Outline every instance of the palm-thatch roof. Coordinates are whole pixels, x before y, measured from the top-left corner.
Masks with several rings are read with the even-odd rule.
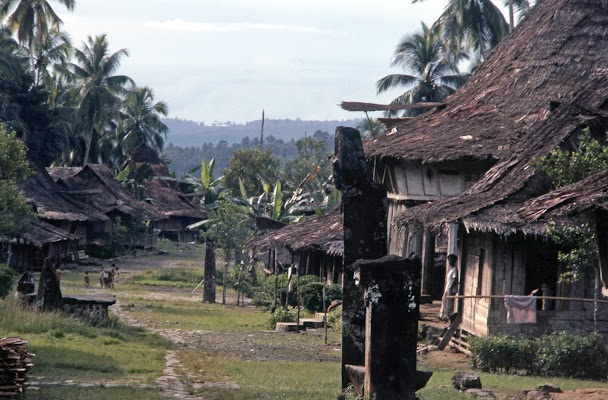
[[[108,221],[109,217],[92,207],[77,200],[64,192],[53,180],[45,169],[31,162],[34,174],[18,184],[19,188],[29,203],[33,206],[39,217],[46,220],[65,221]]]
[[[531,163],[557,147],[583,126],[606,125],[608,114],[601,109],[608,98],[608,71],[598,71],[590,81],[582,87],[580,95],[568,104],[560,105],[543,119],[530,125],[530,137],[511,147],[514,154],[489,169],[480,180],[462,194],[451,198],[410,208],[396,218],[396,223],[401,224],[414,221],[436,228],[447,222],[462,221],[469,228],[507,233],[521,228],[513,219],[511,214],[515,211],[528,199],[546,192],[547,187],[538,184],[535,180],[535,170]],[[537,228],[530,227],[531,233],[536,232]]]
[[[91,206],[105,214],[115,211],[132,216],[140,216],[147,219],[156,220],[164,218],[160,212],[150,205],[133,197],[125,187],[115,179],[113,175],[106,166],[98,164],[89,164],[83,167],[68,167],[46,168],[50,175],[64,190],[64,192]]]
[[[538,3],[515,30],[495,48],[491,55],[465,85],[444,101],[445,105],[397,125],[386,133],[366,142],[365,151],[368,157],[390,157],[427,163],[468,158],[474,159],[508,160],[520,146],[521,142],[535,141],[539,133],[539,124],[555,124],[557,119],[551,115],[561,106],[570,104],[584,92],[597,90],[588,83],[597,78],[598,72],[605,71],[608,65],[608,7],[605,1],[591,0],[543,0]],[[600,103],[595,107],[605,107]]]
[[[23,235],[23,238],[30,244],[34,245],[35,247],[42,248],[45,244],[63,241],[71,241],[78,242],[79,237],[45,222],[41,220],[35,220],[31,231]]]
[[[148,192],[148,196],[151,200],[153,206],[166,218],[174,218],[185,217],[199,219],[203,219],[207,218],[207,212],[191,203],[179,190],[174,187],[174,182],[167,180],[158,178],[143,182]]]
[[[250,249],[255,249],[258,251],[264,251],[268,249],[286,247],[292,252],[311,251],[320,251],[333,256],[343,256],[343,216],[337,209],[330,213],[322,216],[313,216],[302,222],[290,224],[278,230],[259,236],[253,238],[247,244]]]

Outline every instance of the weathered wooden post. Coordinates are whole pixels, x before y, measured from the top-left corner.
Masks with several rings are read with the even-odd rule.
[[[203,302],[215,303],[216,299],[216,262],[215,247],[214,242],[210,239],[206,237],[205,244],[204,277],[203,296]]]
[[[420,378],[416,371],[417,330],[418,326],[421,268],[420,258],[407,259],[396,256],[387,256],[376,260],[360,260],[355,265],[359,272],[360,286],[364,288],[366,309],[364,399],[391,400],[415,400],[415,391],[427,381],[418,382]]]
[[[334,176],[337,188],[342,191],[342,209],[344,216],[344,241],[343,318],[342,341],[342,389],[346,388],[352,381],[349,372],[363,367],[365,360],[365,310],[363,288],[355,284],[354,263],[360,259],[376,259],[387,255],[386,234],[386,208],[385,204],[386,190],[372,181],[370,172],[366,163],[359,132],[353,128],[340,127],[336,128],[335,145]]]

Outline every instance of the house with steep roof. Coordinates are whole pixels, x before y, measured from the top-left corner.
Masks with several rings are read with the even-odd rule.
[[[145,145],[140,145],[131,156],[131,164],[132,170],[148,170],[151,176],[143,183],[146,189],[147,201],[157,209],[162,216],[156,226],[160,233],[160,236],[180,242],[190,242],[195,240],[198,232],[191,230],[187,227],[207,218],[207,211],[190,200],[190,198],[180,191],[177,181],[170,175],[166,164],[157,154]]]
[[[608,40],[608,5],[590,0],[544,0],[536,5],[510,35],[500,43],[467,84],[440,104],[425,105],[432,110],[415,118],[397,122],[385,133],[365,143],[365,152],[373,171],[374,179],[388,188],[388,234],[390,254],[405,256],[415,252],[423,257],[423,291],[429,289],[429,282],[433,280],[434,236],[447,238],[444,252],[457,255],[460,281],[458,306],[464,331],[478,335],[517,331],[532,334],[545,330],[586,328],[589,324],[588,302],[564,300],[554,305],[558,310],[547,310],[546,324],[506,326],[501,299],[489,297],[526,294],[548,280],[552,290],[566,298],[590,298],[588,281],[560,287],[556,279],[560,272],[556,260],[556,251],[547,239],[546,231],[539,223],[518,225],[512,219],[527,202],[548,192],[551,188],[535,172],[533,162],[556,148],[575,150],[580,132],[586,127],[593,137],[605,140],[608,123]]]
[[[279,264],[288,265],[299,263],[301,270],[301,274],[318,276],[320,281],[330,284],[342,284],[343,274],[342,268],[343,246],[343,216],[338,209],[321,216],[315,215],[307,217],[305,221],[286,225],[281,228],[253,238],[246,244],[253,254],[253,258],[263,261],[272,269],[274,264],[272,260],[280,260]],[[289,257],[280,257],[287,250]]]
[[[83,167],[64,167],[48,168],[46,169],[62,190],[62,192],[95,209],[107,216],[109,220],[89,224],[87,233],[89,242],[101,245],[109,244],[113,226],[119,219],[124,225],[142,224],[147,221],[149,227],[148,232],[138,231],[132,231],[129,235],[129,244],[138,247],[153,247],[156,242],[156,236],[152,234],[153,222],[163,218],[160,212],[153,206],[136,198],[117,180],[106,166],[98,164],[88,164]]]

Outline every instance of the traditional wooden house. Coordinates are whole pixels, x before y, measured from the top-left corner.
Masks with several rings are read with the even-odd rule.
[[[34,174],[19,184],[20,189],[27,201],[32,207],[37,214],[39,219],[78,237],[80,244],[85,244],[87,240],[87,224],[93,223],[104,224],[109,221],[109,217],[90,206],[77,200],[68,194],[56,184],[45,169],[32,163],[32,167]]]
[[[574,146],[581,127],[588,127],[595,137],[605,137],[606,64],[608,24],[608,10],[603,3],[590,0],[545,0],[538,3],[508,37],[500,43],[467,84],[440,104],[425,104],[433,109],[415,118],[397,122],[385,133],[365,143],[365,151],[373,171],[374,179],[388,188],[388,221],[392,221],[412,207],[427,207],[426,203],[459,204],[464,208],[474,207],[484,201],[492,204],[521,189],[534,173],[528,161],[553,148]],[[442,232],[414,218],[407,224],[388,223],[389,253],[397,255],[421,254],[423,259],[423,292],[429,293],[433,275],[435,233]],[[446,240],[445,251],[455,251],[456,243]],[[445,222],[451,220],[434,208]]]
[[[63,190],[63,193],[68,194],[79,201],[88,205],[109,217],[109,220],[89,224],[87,233],[89,242],[104,245],[109,243],[113,226],[119,219],[124,225],[142,224],[147,221],[150,228],[146,231],[134,231],[129,234],[129,245],[140,247],[151,247],[155,245],[156,237],[152,232],[154,222],[163,218],[162,214],[151,205],[135,198],[121,183],[117,181],[107,167],[97,164],[89,164],[83,167],[68,167],[46,168],[50,175]]]
[[[33,224],[32,230],[22,236],[9,240],[10,246],[10,253],[8,259],[8,265],[13,268],[19,273],[31,270],[36,267],[42,266],[45,258],[62,259],[72,259],[77,257],[77,249],[79,237],[45,222],[41,220],[36,220]]]
[[[146,196],[149,202],[164,216],[158,221],[157,226],[161,236],[181,242],[190,242],[195,240],[197,236],[197,231],[189,230],[188,226],[206,219],[207,211],[190,201],[189,197],[180,191],[176,180],[171,176],[164,161],[159,158],[157,154],[146,146],[142,145],[135,150],[131,157],[131,165],[134,170],[148,170],[150,177],[143,183],[147,191]]]
[[[319,276],[319,279],[327,283],[342,284],[343,228],[343,218],[338,209],[329,214],[322,216],[309,216],[306,221],[287,225],[279,229],[263,235],[255,237],[248,242],[247,246],[252,252],[254,257],[266,262],[272,270],[272,262],[282,250],[286,249],[291,256],[291,260],[286,260],[280,264],[288,265],[298,262],[300,266],[302,274]],[[260,253],[265,256],[259,257]]]

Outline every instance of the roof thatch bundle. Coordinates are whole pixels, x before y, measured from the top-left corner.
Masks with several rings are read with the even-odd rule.
[[[560,106],[571,104],[586,91],[591,95],[599,88],[589,85],[608,65],[608,5],[602,0],[543,0],[536,5],[517,28],[496,47],[491,55],[465,85],[444,101],[446,105],[397,125],[390,131],[365,143],[367,157],[379,156],[421,161],[427,163],[468,158],[482,160],[507,160],[519,149],[522,142],[535,141],[539,133],[539,123],[551,123],[557,128],[558,119],[551,116]],[[604,106],[601,102],[595,107]]]
[[[326,215],[320,216],[315,215],[302,222],[290,224],[278,230],[259,236],[255,237],[248,242],[248,247],[257,251],[263,251],[273,248],[287,247],[291,252],[310,251],[320,251],[335,256],[343,256],[343,215],[337,210],[335,210]]]
[[[132,216],[141,216],[147,219],[156,220],[164,218],[153,206],[137,199],[119,182],[115,178],[106,166],[98,164],[89,164],[83,167],[72,167],[46,168],[49,173],[64,190],[64,192],[91,206],[105,214],[115,211]]]

